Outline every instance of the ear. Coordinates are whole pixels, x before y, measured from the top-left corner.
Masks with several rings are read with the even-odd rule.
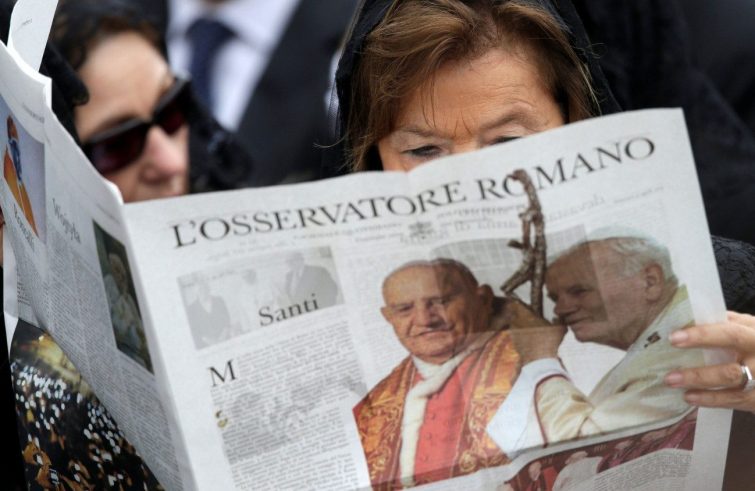
[[[655,263],[653,263],[646,266],[643,270],[643,280],[646,300],[650,302],[655,302],[659,300],[663,294],[665,283],[665,278],[661,266]]]
[[[476,290],[478,295],[481,300],[483,306],[487,309],[491,308],[493,300],[494,295],[492,290],[490,286],[486,284],[478,286]]]
[[[380,310],[383,317],[389,324],[392,324],[391,311],[387,306],[383,306]]]

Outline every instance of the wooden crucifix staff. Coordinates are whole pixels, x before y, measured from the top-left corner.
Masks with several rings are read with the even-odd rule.
[[[543,289],[546,264],[546,245],[544,220],[537,192],[528,174],[522,169],[517,169],[508,177],[521,183],[529,201],[528,207],[519,214],[522,224],[522,241],[510,240],[508,246],[522,251],[522,261],[520,267],[502,284],[501,289],[507,297],[516,297],[514,290],[528,281],[530,282],[530,308],[542,318],[543,314]]]

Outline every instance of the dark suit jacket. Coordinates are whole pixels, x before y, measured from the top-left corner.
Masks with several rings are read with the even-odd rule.
[[[338,293],[338,287],[326,268],[315,266],[305,265],[298,281],[294,281],[292,272],[287,273],[285,285],[286,292],[292,302],[300,304],[308,300],[316,299],[318,308],[322,309],[334,305],[336,301]]]
[[[200,349],[223,340],[227,332],[230,328],[230,315],[223,299],[216,296],[212,296],[209,311],[205,309],[198,299],[186,307],[187,315],[196,347]]]
[[[299,181],[323,177],[321,150],[316,144],[328,143],[328,117],[324,98],[330,82],[330,66],[356,5],[355,0],[301,0],[252,97],[237,131],[238,138],[252,157],[256,167],[253,177],[255,186],[274,184],[284,180]]]
[[[318,145],[331,143],[325,99],[330,81],[331,62],[337,52],[358,0],[301,0],[295,10],[256,87],[236,131],[237,140],[250,156],[255,167],[248,184],[255,186],[273,185],[283,181],[294,182],[329,176],[322,166],[322,150]],[[164,32],[169,14],[166,0],[133,0],[143,4],[157,19],[155,23]]]

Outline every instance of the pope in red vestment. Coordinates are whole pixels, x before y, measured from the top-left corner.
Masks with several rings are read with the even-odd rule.
[[[382,313],[409,354],[390,374],[376,385],[354,409],[373,489],[393,489],[417,485],[471,473],[482,468],[506,464],[509,460],[486,433],[486,427],[509,392],[518,370],[519,357],[507,330],[512,317],[504,299],[495,298],[487,285],[479,285],[470,271],[463,264],[447,259],[417,261],[402,266],[388,276],[383,284],[384,305]]]

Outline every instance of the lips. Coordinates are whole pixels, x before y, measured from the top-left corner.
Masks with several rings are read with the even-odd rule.
[[[435,334],[447,333],[452,331],[452,327],[441,327],[439,328],[429,329],[413,335],[413,337],[422,337]]]
[[[579,325],[579,324],[583,324],[592,320],[588,317],[583,317],[585,318],[572,319],[568,318],[564,319],[564,323],[569,326],[573,328]]]

